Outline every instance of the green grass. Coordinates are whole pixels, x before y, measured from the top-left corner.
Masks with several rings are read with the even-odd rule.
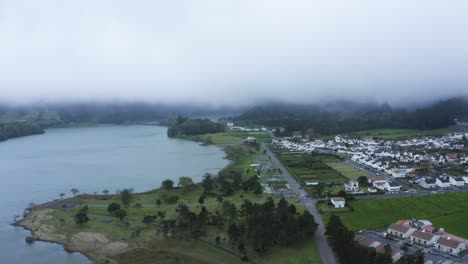
[[[275,248],[273,252],[269,255],[261,259],[255,259],[256,262],[260,264],[295,264],[299,263],[304,264],[318,264],[322,263],[318,248],[313,241],[305,244],[298,245],[288,248]]]
[[[468,207],[468,192],[461,192],[457,193],[441,194],[433,195],[401,198],[366,200],[357,200],[350,202],[354,210],[353,212],[340,213],[336,213],[349,228],[353,230],[357,230],[369,228],[383,228],[400,219],[408,219],[412,218],[427,219],[432,222],[435,226],[445,228],[446,231],[462,237],[468,238]],[[328,222],[329,215],[323,215],[324,223]]]
[[[235,257],[220,250],[212,247],[202,242],[194,240],[188,240],[168,239],[158,243],[150,248],[132,250],[112,257],[115,260],[120,264],[136,264],[159,263],[171,263],[175,264],[182,263],[209,264],[223,263],[230,264],[239,264],[243,262],[240,259]]]
[[[359,136],[362,137],[375,137],[392,140],[393,139],[404,139],[415,138],[425,136],[439,136],[447,133],[451,133],[449,129],[424,130],[400,129],[376,129],[374,130],[368,130],[349,133],[347,134],[353,137]]]
[[[271,138],[269,134],[265,132],[240,132],[230,131],[228,132],[224,132],[207,134],[196,136],[190,137],[187,139],[191,139],[221,146],[226,145],[238,145],[243,143],[245,138],[250,136],[255,137],[258,143],[265,142],[270,142]]]
[[[332,162],[325,162],[325,164],[329,166],[346,177],[347,178],[351,180],[356,180],[360,177],[363,176],[370,177],[370,174],[367,173],[361,170],[357,169],[346,163],[342,161],[334,161]]]

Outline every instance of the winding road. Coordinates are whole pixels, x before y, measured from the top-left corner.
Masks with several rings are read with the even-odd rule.
[[[302,203],[313,216],[318,224],[318,227],[314,237],[315,242],[319,249],[323,264],[337,264],[339,263],[325,235],[325,227],[321,217],[315,205],[318,200],[310,197],[309,198],[307,193],[302,189],[300,184],[297,181],[285,167],[277,158],[275,154],[264,144],[261,145],[267,150],[266,154],[268,154],[275,166],[281,170],[285,179],[289,184],[292,190],[301,197]]]

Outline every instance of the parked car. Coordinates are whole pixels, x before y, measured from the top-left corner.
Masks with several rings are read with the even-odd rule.
[[[381,236],[385,238],[388,238],[388,233],[384,232],[379,234],[381,235]]]
[[[413,241],[406,241],[405,240],[404,245],[411,247],[413,246]]]
[[[431,250],[429,253],[433,255],[439,255],[439,252],[435,251],[436,250]]]

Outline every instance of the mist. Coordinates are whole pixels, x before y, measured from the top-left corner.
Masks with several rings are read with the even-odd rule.
[[[225,1],[208,0],[204,1],[70,1],[48,0],[38,1],[0,0],[0,101],[10,103],[98,101],[133,101],[222,105],[245,105],[272,100],[277,101],[305,103],[345,100],[387,102],[394,105],[412,104],[468,94],[468,21],[466,1],[404,0],[382,1],[263,1],[247,0]]]

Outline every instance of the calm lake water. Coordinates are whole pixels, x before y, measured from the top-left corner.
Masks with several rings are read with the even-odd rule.
[[[51,129],[45,134],[15,139],[0,143],[0,250],[1,256],[0,263],[36,263],[41,264],[90,263],[85,257],[77,253],[69,254],[64,251],[62,246],[49,243],[39,242],[27,246],[24,239],[30,232],[9,225],[15,214],[21,214],[24,208],[31,202],[40,203],[59,198],[61,191],[71,197],[70,188],[77,188],[82,192],[90,193],[97,192],[101,193],[104,189],[114,192],[119,189],[133,188],[137,191],[145,191],[159,187],[162,181],[169,178],[176,181],[181,176],[189,176],[198,182],[206,172],[215,173],[228,164],[224,154],[219,148],[211,146],[201,146],[195,142],[166,138],[166,127],[144,126],[104,126],[102,127]]]

